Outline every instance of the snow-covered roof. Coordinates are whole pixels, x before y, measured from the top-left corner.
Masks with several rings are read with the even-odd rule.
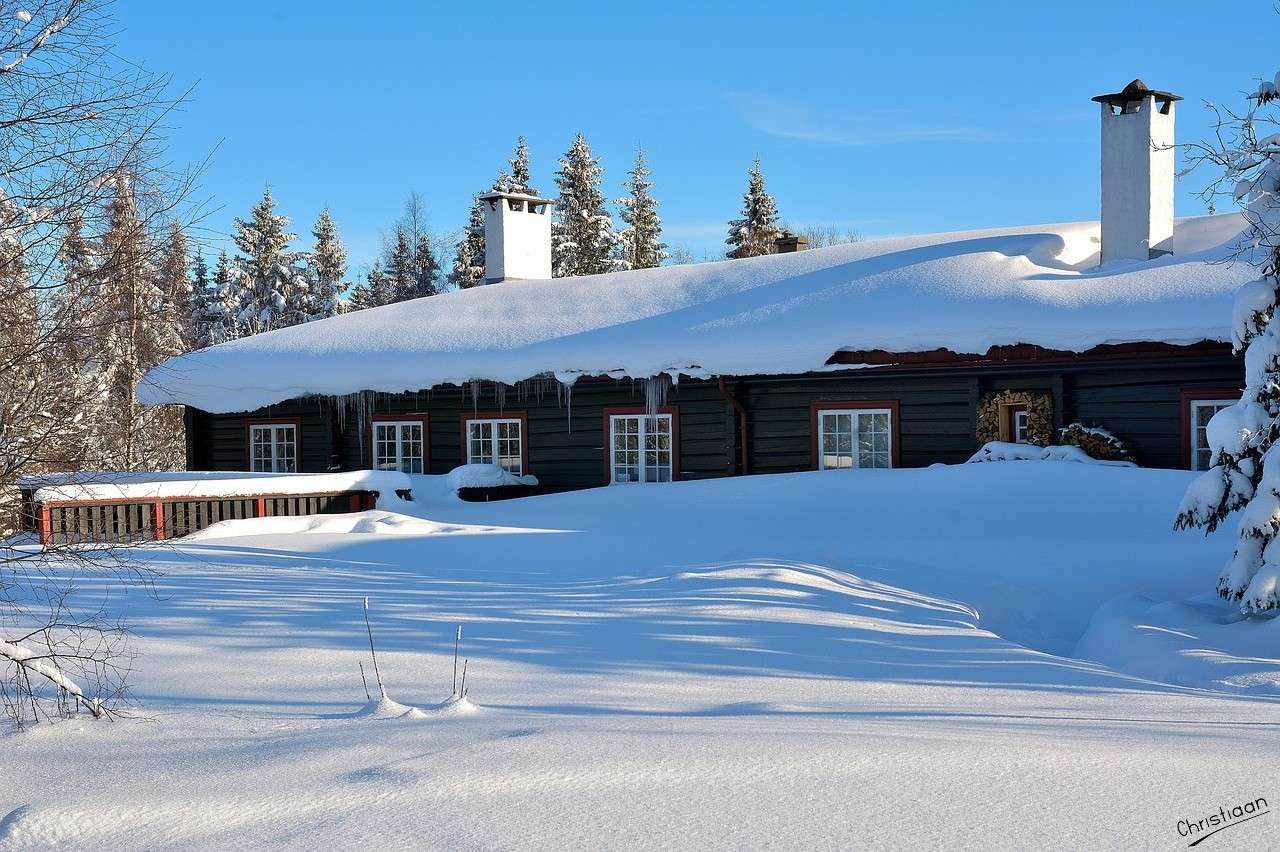
[[[1223,263],[1244,223],[1236,214],[1180,220],[1176,225],[1173,254],[1145,262],[1115,262],[1098,267],[1099,227],[1096,222],[881,239],[790,254],[562,279],[513,281],[375,308],[237,340],[172,359],[149,373],[138,388],[146,403],[186,403],[211,412],[246,411],[289,398],[373,391],[398,392],[478,379],[511,383],[549,373],[566,382],[582,375],[646,377],[666,372],[698,376],[797,373],[818,369],[839,350],[986,352],[993,345],[1029,344],[1079,352],[1104,343],[1228,341],[1233,290],[1257,274],[1245,263]]]

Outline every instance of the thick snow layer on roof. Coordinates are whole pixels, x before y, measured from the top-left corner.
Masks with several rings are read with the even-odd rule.
[[[1099,228],[1096,222],[875,240],[791,254],[564,279],[514,281],[381,307],[238,340],[170,360],[147,375],[139,389],[144,402],[185,403],[213,412],[246,410],[309,394],[340,395],[366,390],[397,392],[471,380],[514,382],[550,372],[565,380],[581,375],[650,376],[665,372],[698,375],[741,375],[804,372],[819,368],[838,350],[984,352],[993,345],[1029,344],[1079,352],[1103,343],[1228,341],[1233,291],[1256,274],[1247,264],[1212,263],[1227,257],[1243,222],[1236,214],[1181,220],[1175,228],[1174,254],[1145,262],[1117,262],[1098,267]]]
[[[299,474],[197,471],[193,472],[115,472],[46,474],[20,479],[20,487],[32,490],[36,502],[136,499],[199,499],[237,496],[322,494],[349,491],[374,491],[390,499],[398,491],[409,491],[413,487],[410,479],[403,473],[391,471],[361,471],[314,474]]]

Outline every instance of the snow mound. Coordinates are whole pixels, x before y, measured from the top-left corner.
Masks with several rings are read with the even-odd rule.
[[[1080,352],[1098,345],[1138,342],[1195,343],[1205,340],[1230,341],[1233,293],[1257,273],[1247,264],[1217,263],[1228,258],[1244,221],[1237,215],[1182,219],[1175,225],[1173,253],[1153,260],[1098,264],[1099,224],[1088,222],[875,240],[796,253],[549,280],[528,280],[473,288],[389,305],[255,335],[173,358],[150,372],[139,385],[139,396],[147,404],[184,403],[212,412],[243,411],[310,394],[341,395],[363,391],[400,392],[477,380],[511,383],[547,374],[569,382],[582,375],[649,377],[664,373],[695,376],[797,373],[821,369],[836,350],[914,352],[945,348],[964,353],[985,353],[992,345],[1028,344]]]
[[[391,719],[396,718],[419,719],[426,718],[425,714],[416,707],[402,704],[386,696],[371,700],[355,713],[356,718],[382,719]]]
[[[509,486],[536,486],[539,480],[533,475],[514,475],[497,464],[486,464],[472,463],[456,467],[447,475],[446,482],[451,491],[456,492],[465,488],[493,488]]]
[[[1093,458],[1078,447],[1066,445],[1042,447],[1036,445],[1002,442],[987,442],[966,463],[977,463],[1003,461],[1063,461],[1107,466],[1136,467],[1132,462],[1102,460]]]
[[[327,515],[289,516],[226,520],[184,537],[184,541],[223,539],[245,536],[315,534],[320,535],[337,535],[356,534],[417,536],[503,532],[494,526],[436,522],[428,519],[379,510]]]
[[[467,698],[454,695],[442,702],[423,709],[413,706],[402,704],[386,696],[371,700],[355,713],[355,718],[384,719],[412,719],[417,720],[455,716],[473,715],[480,709]]]
[[[1145,596],[1127,595],[1112,600],[1099,607],[1075,649],[1076,657],[1099,662],[1119,671],[1172,684],[1211,689],[1280,695],[1280,619],[1273,616],[1243,616],[1237,607],[1211,595],[1160,603]]]
[[[277,495],[298,495],[356,491],[378,491],[382,500],[395,500],[396,491],[410,492],[412,485],[408,476],[400,472],[367,470],[336,473],[302,474],[194,471],[178,472],[92,472],[44,474],[21,478],[20,487],[33,490],[36,501],[76,500],[83,501],[125,499],[199,499],[268,494]]]

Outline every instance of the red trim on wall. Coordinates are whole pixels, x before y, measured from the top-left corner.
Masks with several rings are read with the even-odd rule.
[[[900,427],[899,404],[897,400],[852,401],[848,400],[821,400],[810,402],[811,464],[813,470],[819,470],[819,438],[818,411],[825,410],[889,409],[891,417],[891,463],[894,468],[900,467]]]
[[[244,470],[252,473],[252,426],[290,424],[295,427],[295,448],[296,472],[303,472],[302,439],[301,417],[293,417],[267,418],[258,418],[246,419],[244,424],[245,440]]]
[[[424,473],[430,473],[431,469],[429,426],[429,415],[425,412],[415,412],[400,414],[371,414],[366,418],[365,428],[367,452],[365,460],[369,469],[374,469],[376,449],[373,434],[373,423],[378,422],[411,422],[420,421],[423,429],[423,465]]]
[[[1183,387],[1180,392],[1180,457],[1182,468],[1191,469],[1191,420],[1190,403],[1194,401],[1221,399],[1238,400],[1242,394],[1242,389],[1219,386],[1203,386],[1199,387]]]
[[[164,540],[165,536],[164,525],[164,501],[157,501],[151,504],[152,528],[152,532],[154,540],[159,541]]]
[[[1082,352],[1050,349],[1029,344],[1020,344],[990,347],[986,353],[959,353],[943,348],[919,352],[891,352],[884,350],[838,351],[827,360],[828,365],[850,364],[895,367],[946,366],[1016,363],[1038,364],[1073,363],[1083,361],[1131,358],[1208,355],[1229,355],[1233,352],[1230,344],[1216,341],[1203,341],[1189,345],[1180,345],[1155,342],[1099,345]]]
[[[611,417],[621,415],[645,415],[649,413],[645,406],[618,406],[603,408],[603,428],[604,446],[603,460],[604,484],[608,485],[612,484],[612,469],[611,458],[612,450]],[[672,429],[671,449],[672,455],[672,481],[678,481],[681,477],[679,413],[677,406],[664,406],[657,409],[657,414],[671,415]]]
[[[528,457],[528,423],[527,412],[522,410],[510,410],[502,412],[492,411],[464,412],[460,416],[459,422],[460,432],[460,457],[461,463],[466,464],[468,459],[469,438],[467,423],[474,420],[516,420],[520,422],[522,471],[526,474],[530,473]]]
[[[721,375],[718,379],[718,387],[721,394],[730,404],[738,416],[741,446],[740,447],[739,475],[749,475],[749,429],[748,414],[740,399],[728,390],[725,378]]]

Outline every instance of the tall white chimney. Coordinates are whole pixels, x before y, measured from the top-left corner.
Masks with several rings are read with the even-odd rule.
[[[495,191],[479,196],[485,206],[485,285],[507,280],[534,279],[548,279],[552,277],[551,260],[551,214],[552,200],[525,194]]]
[[[1146,260],[1172,251],[1174,204],[1174,103],[1182,98],[1168,92],[1151,90],[1139,79],[1135,79],[1120,92],[1096,96],[1092,100],[1101,104],[1101,262],[1117,260]]]

